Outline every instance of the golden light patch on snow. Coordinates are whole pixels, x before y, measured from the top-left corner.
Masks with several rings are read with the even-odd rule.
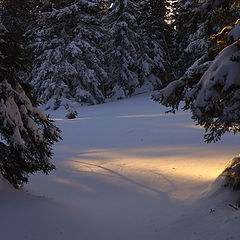
[[[163,113],[159,114],[146,114],[130,115],[126,115],[116,116],[113,118],[146,118],[161,117],[166,117],[175,115],[175,114],[170,113],[166,114],[168,113]],[[189,113],[177,113],[176,115],[187,115]]]
[[[91,174],[96,177],[113,185],[119,186],[147,194],[157,196],[164,192],[168,194],[171,199],[180,200],[194,199],[201,193],[202,187],[214,180],[222,171],[227,160],[225,155],[215,151],[204,151],[204,148],[183,146],[173,147],[169,147],[126,149],[90,149],[83,152],[75,158],[71,158],[64,164],[84,174]]]
[[[202,130],[205,128],[199,125],[191,124],[184,124],[181,126],[188,128],[196,129],[200,129]]]
[[[181,127],[183,128],[182,130],[184,130],[184,128],[185,128],[196,129],[203,130],[204,128],[202,126],[194,124],[178,123],[173,123],[169,122],[171,123],[161,123],[157,124],[157,126],[162,127],[174,127],[178,128]]]
[[[66,178],[54,177],[54,181],[56,181],[56,182],[64,184],[75,187],[83,191],[92,192],[93,192],[93,190],[87,186],[79,183],[78,182],[74,182]]]

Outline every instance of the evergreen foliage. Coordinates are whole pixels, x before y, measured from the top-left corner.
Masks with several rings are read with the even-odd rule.
[[[23,91],[28,88],[27,84],[22,82],[18,75],[20,71],[26,71],[26,59],[21,48],[14,38],[11,32],[8,32],[0,20],[0,134],[1,138],[0,143],[0,171],[3,177],[7,179],[14,187],[18,188],[24,183],[28,181],[29,174],[33,174],[37,171],[41,171],[47,174],[55,167],[51,162],[52,150],[51,146],[54,142],[58,141],[60,137],[58,128],[54,126],[53,122],[47,118],[45,114],[39,109],[33,106],[30,99],[33,99],[29,91]]]
[[[11,32],[18,41],[22,41],[24,40],[22,37],[23,35],[27,30],[30,24],[33,20],[33,16],[32,11],[33,13],[34,5],[33,0],[32,1],[28,0],[4,0],[2,6],[1,12],[2,20],[3,23],[6,28],[11,30]]]
[[[238,64],[238,41],[237,34],[235,34],[235,39],[227,36],[232,27],[227,25],[221,32],[220,30],[226,24],[232,24],[239,14],[239,6],[236,1],[229,1],[227,6],[225,2],[218,2],[210,1],[199,4],[193,1],[189,2],[184,1],[182,9],[179,12],[179,18],[175,24],[178,24],[186,18],[188,23],[192,18],[191,13],[194,15],[195,22],[186,26],[192,27],[189,30],[190,35],[188,35],[185,41],[180,46],[180,51],[185,43],[192,41],[187,47],[190,53],[194,56],[192,61],[186,69],[182,76],[172,82],[165,88],[154,95],[154,100],[158,101],[166,106],[171,107],[173,112],[177,110],[181,101],[185,101],[184,109],[190,109],[193,115],[193,119],[199,124],[205,127],[207,133],[204,138],[207,142],[219,140],[223,133],[227,131],[237,131],[239,123],[237,119],[236,113],[229,112],[237,103],[238,85],[234,77],[237,71],[236,65]],[[186,49],[180,60],[186,62],[184,56]],[[199,54],[194,50],[197,50],[196,45],[200,46]],[[234,28],[235,33],[239,29],[237,24]],[[198,37],[195,42],[193,36],[197,33]],[[235,42],[231,47],[224,48],[233,42]],[[224,18],[221,13],[231,17]],[[194,11],[190,10],[192,6],[196,7]],[[182,29],[178,35],[184,34]],[[202,42],[207,45],[202,48]],[[216,56],[223,48],[223,52]],[[230,14],[225,14],[227,10]],[[210,43],[210,39],[215,40]],[[203,30],[208,28],[208,31]],[[209,40],[205,41],[207,37]],[[203,16],[201,19],[199,16]]]
[[[225,169],[219,176],[217,180],[223,180],[223,185],[226,187],[228,187],[234,190],[240,190],[240,157],[235,157],[229,161]]]
[[[100,22],[98,18],[98,14],[96,10],[96,5],[85,1],[78,1],[78,3],[62,8],[58,10],[54,8],[48,12],[41,12],[38,17],[37,26],[27,35],[31,40],[30,47],[34,53],[32,77],[32,82],[39,98],[45,103],[47,103],[47,108],[55,109],[62,105],[68,108],[72,101],[85,102],[92,104],[101,103],[105,100],[101,88],[100,82],[104,82],[107,76],[101,65],[103,61],[103,54],[99,47],[98,42],[103,38],[98,26]]]
[[[73,102],[92,104],[102,103],[108,99],[112,100],[159,88],[168,81],[170,75],[166,73],[169,68],[167,49],[165,38],[165,32],[169,31],[160,13],[154,13],[152,5],[147,1],[122,0],[118,1],[91,1],[79,0],[77,1],[62,1],[60,5],[50,0],[45,6],[41,6],[41,10],[37,17],[37,23],[27,35],[31,42],[30,49],[34,52],[32,77],[31,82],[35,89],[38,97],[45,103],[47,108],[55,109],[62,105],[69,108]]]
[[[232,0],[230,1],[216,1],[210,0],[206,1],[188,0],[182,0],[174,4],[174,13],[173,15],[174,21],[172,25],[176,31],[173,37],[173,41],[171,49],[172,60],[175,78],[176,79],[182,78],[190,88],[198,82],[203,74],[207,69],[210,63],[216,56],[226,45],[221,48],[216,48],[216,44],[213,40],[212,36],[220,31],[226,26],[234,24],[239,15],[238,10],[237,1]],[[220,44],[219,40],[217,44]]]
[[[150,3],[152,1],[136,1],[127,0],[123,1],[115,1],[112,7],[106,11],[106,17],[103,18],[103,22],[107,25],[108,38],[104,46],[106,58],[105,58],[109,80],[106,85],[107,87],[107,95],[115,99],[124,97],[132,94],[160,88],[166,81],[167,76],[166,69],[169,65],[165,39],[165,24],[163,17],[155,16],[154,11]]]

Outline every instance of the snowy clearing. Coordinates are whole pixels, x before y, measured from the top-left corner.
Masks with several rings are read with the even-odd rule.
[[[220,143],[212,144],[203,143],[204,130],[195,126],[188,112],[180,112],[175,115],[164,113],[167,109],[152,101],[148,95],[142,95],[136,97],[106,104],[78,108],[78,118],[71,120],[64,119],[66,112],[61,109],[50,114],[62,131],[63,140],[54,147],[54,163],[58,169],[48,176],[37,174],[30,178],[30,182],[25,188],[25,192],[13,190],[6,183],[1,183],[0,188],[1,194],[0,207],[1,235],[4,240],[24,239],[35,240],[79,240],[160,240],[170,239],[191,240],[221,240],[240,239],[239,223],[240,217],[239,211],[230,206],[232,202],[228,200],[227,191],[210,198],[202,195],[209,185],[222,171],[228,160],[239,153],[239,135],[225,135]]]

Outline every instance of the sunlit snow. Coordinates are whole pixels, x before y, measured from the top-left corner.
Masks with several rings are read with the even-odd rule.
[[[240,213],[227,205],[232,202],[222,202],[222,198],[203,198],[203,194],[209,185],[220,174],[228,160],[239,153],[239,136],[226,135],[218,144],[207,144],[203,142],[204,130],[194,125],[188,112],[180,112],[175,115],[163,113],[167,110],[151,100],[149,95],[142,95],[136,97],[106,104],[78,108],[78,118],[71,120],[65,119],[66,110],[60,109],[54,112],[49,112],[62,131],[63,141],[55,145],[53,161],[58,169],[48,176],[38,174],[31,177],[30,182],[25,188],[29,193],[17,192],[2,183],[0,187],[1,194],[0,205],[1,236],[6,240],[22,239],[39,240],[76,240],[80,239],[87,240],[178,240],[214,240],[239,239],[240,235],[236,231],[239,221]]]

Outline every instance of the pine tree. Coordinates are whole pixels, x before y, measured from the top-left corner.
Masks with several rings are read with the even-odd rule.
[[[225,2],[217,3],[213,1],[204,2],[200,4],[194,0],[188,1],[183,0],[180,4],[181,7],[178,13],[175,24],[177,32],[176,33],[179,38],[185,35],[183,43],[179,44],[177,51],[180,52],[176,56],[181,59],[174,63],[182,67],[187,63],[187,65],[185,72],[183,70],[182,76],[177,73],[178,79],[169,84],[166,88],[155,94],[154,99],[161,102],[164,105],[172,107],[172,111],[178,110],[179,103],[183,100],[186,102],[185,109],[193,108],[192,107],[191,101],[188,100],[190,92],[194,89],[198,89],[200,80],[203,75],[209,68],[212,64],[212,62],[218,53],[233,41],[228,38],[228,34],[232,27],[226,24],[233,24],[236,19],[237,19],[239,6],[236,1],[229,1],[227,6]],[[185,23],[188,31],[181,26],[181,22]],[[186,52],[190,54],[189,57],[190,61],[188,64],[187,59],[188,55],[185,56]],[[196,45],[200,46],[199,50]],[[197,37],[195,41],[194,35]],[[205,43],[207,45],[202,48]],[[194,6],[194,12],[192,10]],[[223,16],[228,16],[227,18]]]
[[[170,60],[171,62],[169,51],[169,44],[170,38],[172,34],[172,30],[166,22],[168,11],[168,2],[164,0],[145,0],[141,2],[141,14],[139,18],[139,31],[143,40],[144,50],[149,59],[151,59],[149,65],[150,72],[158,78],[161,82],[161,87],[165,86],[165,85],[171,81],[172,77],[172,70]],[[146,77],[145,82],[149,81]],[[157,83],[154,88],[157,89]]]
[[[34,106],[30,100],[34,98],[30,95],[29,86],[22,82],[18,75],[20,71],[26,71],[26,59],[21,48],[14,38],[13,34],[7,31],[0,19],[0,134],[1,138],[0,145],[0,171],[3,177],[7,179],[14,187],[18,188],[24,183],[28,181],[28,176],[38,171],[48,174],[55,166],[50,162],[52,154],[52,149],[51,147],[54,142],[58,141],[60,137],[58,128],[46,116],[42,111]]]
[[[102,66],[104,61],[104,57],[99,45],[102,39],[102,36],[99,17],[98,19],[97,5],[89,1],[77,1],[77,3],[58,9],[53,8],[47,12],[41,12],[38,17],[36,26],[28,35],[31,40],[30,48],[33,50],[35,57],[33,61],[32,82],[35,88],[38,97],[46,104],[47,108],[51,108],[55,109],[62,105],[68,108],[74,101],[91,104],[101,103],[105,100],[102,88],[102,83],[107,79],[107,75]]]
[[[167,54],[165,49],[166,45],[164,38],[164,30],[163,18],[154,16],[153,11],[148,1],[121,0],[113,2],[111,8],[107,8],[103,21],[108,32],[108,38],[106,39],[104,47],[106,56],[105,65],[107,68],[109,79],[106,83],[106,94],[113,99],[123,98],[126,96],[143,91],[157,89],[161,87],[166,78]]]
[[[15,39],[20,43],[21,40],[21,44],[28,44],[25,42],[25,38],[22,37],[29,28],[34,20],[34,14],[38,5],[40,0],[3,0],[2,3],[1,11],[2,21],[4,25],[7,29],[11,29],[11,33],[13,34]]]
[[[130,95],[159,88],[169,80],[169,66],[165,35],[167,26],[163,19],[165,10],[156,10],[161,8],[153,1],[106,1],[88,1],[84,0],[72,1],[62,1],[57,3],[51,0],[45,2],[40,8],[36,26],[27,34],[31,42],[30,49],[34,52],[31,84],[35,87],[37,96],[45,103],[47,108],[57,109],[60,105],[70,109],[74,102],[91,104],[102,103],[108,98],[112,100],[125,97]]]
[[[174,13],[173,15],[174,21],[172,25],[176,30],[174,36],[172,56],[173,56],[174,74],[178,80],[181,76],[191,85],[196,84],[207,69],[210,63],[215,57],[225,46],[216,50],[215,45],[211,36],[215,35],[224,27],[234,23],[238,17],[237,4],[238,1],[233,0],[227,1],[218,1],[210,0],[202,2],[195,0],[182,0],[174,4]]]

